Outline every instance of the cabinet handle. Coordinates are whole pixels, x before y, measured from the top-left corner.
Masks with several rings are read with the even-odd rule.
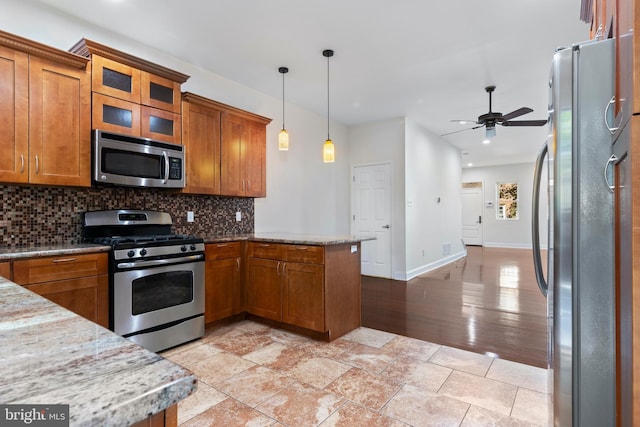
[[[56,263],[72,262],[77,260],[77,258],[64,258],[60,259],[55,259],[51,262]]]
[[[236,258],[237,267],[237,271],[240,271],[240,258]]]
[[[302,251],[307,251],[308,249],[308,247],[296,247],[295,250]]]
[[[217,244],[216,246],[219,248],[227,247],[229,245],[227,244]]]
[[[259,247],[269,247],[272,245],[268,244],[259,244]]]
[[[243,178],[242,183],[242,189],[244,192],[245,188],[245,181]]]
[[[276,270],[277,275],[280,275],[279,269],[280,267],[280,263],[282,262],[278,261],[277,263]]]
[[[250,182],[250,180],[247,180],[247,189],[248,191],[251,187]]]
[[[35,169],[36,176],[39,172],[39,162],[38,155],[35,155],[35,168],[36,170]]]
[[[21,154],[20,156],[21,162],[21,166],[20,173],[24,173],[24,155]]]

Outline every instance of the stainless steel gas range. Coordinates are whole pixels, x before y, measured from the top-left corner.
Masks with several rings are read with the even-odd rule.
[[[193,236],[173,234],[171,230],[172,220],[168,213],[138,210],[108,210],[85,212],[83,219],[84,241],[110,245],[112,249],[110,256],[110,328],[116,333],[152,351],[164,350],[201,337],[204,333],[204,240]]]

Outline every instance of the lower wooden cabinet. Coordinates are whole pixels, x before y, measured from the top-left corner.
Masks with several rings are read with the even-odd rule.
[[[229,242],[231,243],[209,244],[205,246],[205,324],[238,314],[243,311],[242,300],[242,257],[241,242]]]
[[[247,275],[246,288],[248,313],[298,327],[326,334],[330,340],[360,326],[360,244],[352,244],[318,246],[253,242],[249,242],[247,250]]]
[[[109,303],[108,288],[109,284],[108,267],[108,253],[94,253],[55,257],[47,257],[13,260],[13,281],[38,294],[90,320],[108,328],[109,318]]]
[[[282,320],[286,323],[321,332],[325,330],[324,319],[325,310],[324,297],[324,265],[291,262],[287,262],[283,268],[283,275]]]
[[[5,278],[6,279],[11,280],[11,266],[10,262],[6,261],[7,262],[0,262],[0,276]]]
[[[273,320],[282,321],[282,288],[280,268],[285,262],[275,259],[266,259],[249,257],[247,268],[248,270],[246,288],[247,302],[247,311],[252,314]]]

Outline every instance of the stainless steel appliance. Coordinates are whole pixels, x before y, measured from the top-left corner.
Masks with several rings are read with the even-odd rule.
[[[553,426],[615,426],[616,396],[614,268],[614,200],[610,185],[611,174],[612,136],[611,130],[614,62],[614,40],[582,43],[559,51],[553,57],[550,82],[549,138],[541,150],[536,163],[533,198],[533,226],[534,260],[539,286],[548,299],[549,349],[549,371],[551,379],[553,414]],[[540,255],[538,205],[544,158],[547,153],[549,210],[548,267],[545,279]]]
[[[99,183],[139,187],[184,188],[184,157],[183,146],[164,142],[95,130],[93,134],[93,181]]]
[[[135,342],[152,351],[160,351],[202,337],[204,332],[204,241],[198,237],[171,234],[171,215],[162,212],[133,210],[88,211],[84,214],[83,227],[85,241],[107,244],[112,247],[110,258],[110,328],[116,333]]]

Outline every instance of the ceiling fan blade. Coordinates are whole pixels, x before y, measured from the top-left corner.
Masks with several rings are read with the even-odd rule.
[[[522,120],[520,121],[506,121],[502,123],[501,122],[502,126],[543,126],[547,124],[548,120]]]
[[[463,129],[447,133],[439,135],[441,136],[445,136],[454,134],[466,131],[471,130],[477,129],[484,126],[485,125],[481,125],[473,127],[464,129]]]
[[[464,120],[451,120],[451,122],[453,122],[463,124],[478,124],[476,120],[468,120],[462,119]]]
[[[512,119],[531,112],[534,111],[530,108],[526,107],[522,107],[518,109],[511,112],[502,116],[504,121],[508,121]]]

